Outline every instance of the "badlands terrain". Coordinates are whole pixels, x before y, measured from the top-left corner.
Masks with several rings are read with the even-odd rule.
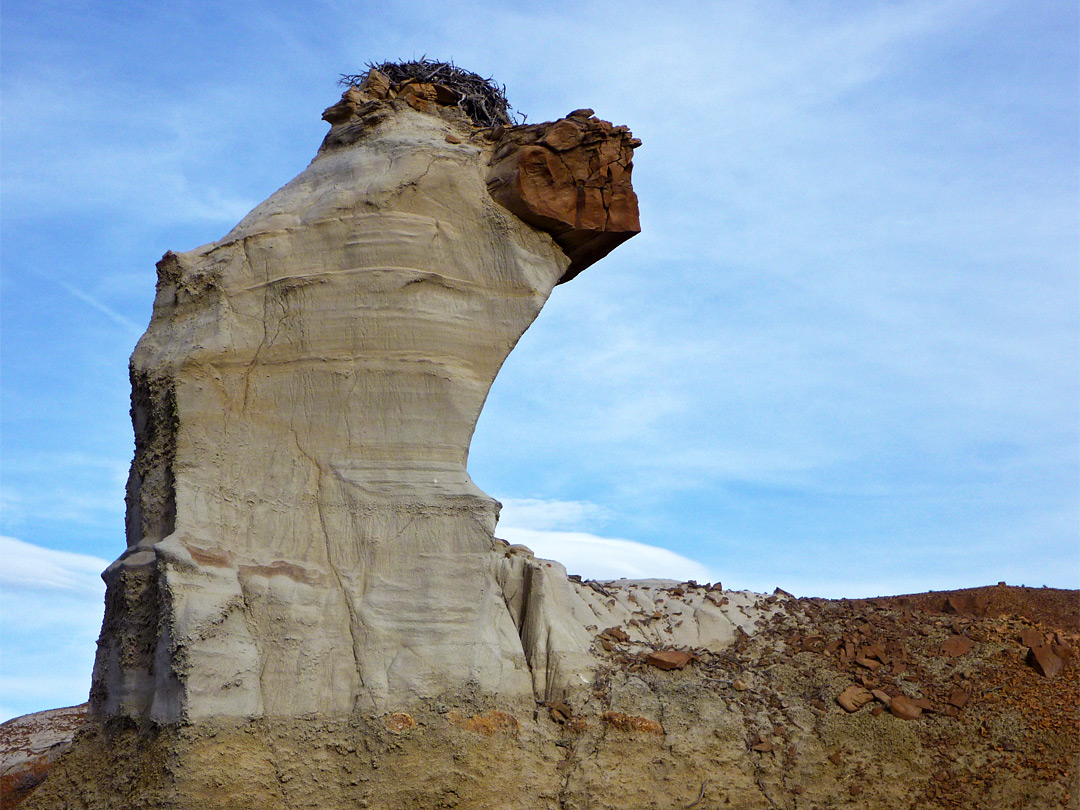
[[[512,124],[501,89],[454,66],[424,61],[370,67],[322,115],[331,128],[310,165],[215,242],[159,260],[153,314],[129,364],[135,451],[127,484],[126,547],[105,572],[105,612],[87,705],[12,720],[1,728],[3,807],[169,809],[428,808],[618,810],[694,808],[1034,808],[1077,806],[1077,593],[1009,586],[866,600],[821,600],[723,589],[717,582],[589,582],[496,536],[500,505],[474,485],[466,466],[473,431],[494,376],[557,285],[570,281],[641,230],[631,178],[638,138],[583,108],[544,124]]]

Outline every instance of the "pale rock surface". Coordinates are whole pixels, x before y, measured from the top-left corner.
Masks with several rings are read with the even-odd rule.
[[[446,121],[403,107],[373,125],[354,146],[323,149],[307,170],[253,211],[220,242],[162,259],[152,323],[132,357],[133,411],[138,446],[129,484],[128,552],[105,573],[110,592],[91,701],[93,712],[171,721],[212,716],[301,715],[381,708],[389,695],[428,697],[459,683],[510,696],[531,695],[531,682],[517,633],[496,582],[493,534],[498,505],[475,487],[465,469],[469,440],[489,386],[510,349],[535,317],[567,263],[550,238],[519,223],[489,199],[483,180],[482,146],[448,144]],[[135,651],[125,646],[149,630],[157,635]]]

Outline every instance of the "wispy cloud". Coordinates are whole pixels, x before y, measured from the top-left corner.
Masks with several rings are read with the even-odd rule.
[[[541,530],[564,529],[581,529],[591,527],[604,522],[611,517],[609,510],[588,501],[566,501],[535,498],[501,498],[502,508],[500,516],[500,526],[505,526]]]
[[[550,531],[505,527],[498,530],[497,534],[508,542],[527,546],[539,557],[558,561],[564,565],[569,573],[600,580],[625,578],[632,579],[658,578],[685,581],[693,579],[703,583],[713,581],[713,575],[706,566],[669,550],[624,539],[603,537],[584,532]]]
[[[57,285],[118,325],[133,336],[137,336],[143,331],[143,327],[105,304],[85,291],[62,279],[53,277],[39,272],[38,274]]]
[[[0,570],[0,645],[4,648],[0,661],[0,721],[25,713],[85,702],[88,694],[96,641],[102,621],[105,587],[99,575],[108,562],[100,558],[47,548],[0,535],[0,556],[5,561]]]
[[[663,578],[683,581],[693,579],[703,582],[712,581],[712,573],[700,563],[669,550],[630,540],[602,536],[582,530],[610,519],[609,511],[588,501],[565,501],[530,498],[531,499],[504,499],[497,535],[510,542],[527,546],[542,558],[557,560],[566,566],[569,573],[595,579],[629,579]]]
[[[11,589],[64,592],[86,596],[100,597],[104,592],[104,585],[99,578],[109,561],[94,556],[51,549],[24,542],[15,538],[0,535],[0,558],[4,558],[4,565],[0,572],[0,588]]]

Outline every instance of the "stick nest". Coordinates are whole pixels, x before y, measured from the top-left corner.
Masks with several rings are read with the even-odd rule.
[[[442,62],[422,57],[416,61],[368,63],[364,67],[382,72],[396,85],[411,80],[416,82],[442,85],[458,93],[457,105],[471,120],[484,127],[512,124],[509,104],[505,94],[505,88],[492,80],[458,67],[451,62]],[[338,84],[343,86],[360,85],[366,76],[365,74],[342,74]]]

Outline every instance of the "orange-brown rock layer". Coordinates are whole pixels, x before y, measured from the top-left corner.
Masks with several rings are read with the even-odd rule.
[[[524,221],[551,234],[572,262],[560,282],[569,280],[640,231],[638,204],[631,183],[634,149],[642,143],[624,126],[615,126],[594,116],[592,110],[582,108],[555,122],[506,128],[492,133],[497,141],[487,185],[493,198]]]

